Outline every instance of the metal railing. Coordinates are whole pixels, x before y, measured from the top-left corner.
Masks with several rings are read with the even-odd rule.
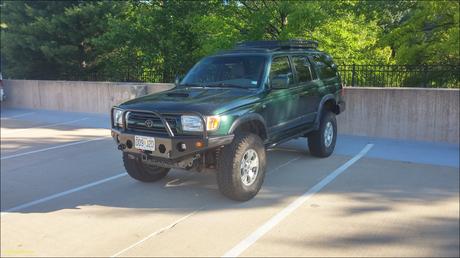
[[[360,64],[348,64],[338,62],[338,69],[343,81],[344,85],[355,87],[413,87],[436,88],[460,88],[460,65],[446,65],[442,64],[432,65],[404,65]],[[112,73],[96,72],[89,72],[69,75],[69,74],[51,78],[22,78],[25,79],[73,80],[78,81],[107,81],[130,82],[172,82],[174,76],[170,74],[159,74],[159,70],[140,68],[133,68]]]
[[[386,87],[416,87],[439,88],[460,88],[460,65],[369,65],[347,64],[339,64],[338,67],[339,72],[345,85],[349,86]]]

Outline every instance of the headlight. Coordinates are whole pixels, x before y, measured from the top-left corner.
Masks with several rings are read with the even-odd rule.
[[[195,131],[195,132],[199,131],[203,131],[203,125],[201,120],[198,116],[194,116],[184,115],[182,117],[181,115],[181,120],[182,130],[185,131]]]
[[[203,126],[201,118],[197,116],[183,115],[181,118],[182,130],[185,131],[190,131],[199,132],[203,131]],[[221,118],[220,116],[207,116],[209,117],[205,117],[207,131],[213,131],[218,129],[220,124]]]
[[[122,127],[123,125],[123,120],[122,118],[123,114],[123,110],[114,108],[113,111],[112,115],[113,121],[113,126],[118,127]]]

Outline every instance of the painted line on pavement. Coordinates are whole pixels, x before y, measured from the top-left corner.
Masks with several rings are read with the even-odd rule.
[[[46,128],[55,126],[72,124],[78,122],[89,119],[86,117],[84,118],[78,119],[65,122],[56,123],[52,124],[44,125],[35,127],[18,129],[12,129],[12,132],[2,133],[3,137],[4,135],[8,135],[24,131],[29,130],[40,128]]]
[[[135,243],[120,251],[111,256],[112,257],[116,257],[137,246],[141,244],[149,239],[162,233],[172,228],[178,224],[179,223],[194,215],[198,212],[204,209],[207,206],[204,206],[194,211],[166,226],[150,234],[144,238]]]
[[[196,210],[177,220],[169,225],[158,230],[149,235],[135,243],[111,256],[111,257],[115,257],[119,256],[129,250],[141,244],[151,238],[158,235],[167,230],[173,227],[177,224],[193,215],[199,211],[205,208],[207,206],[204,206]],[[284,163],[274,168],[269,170],[266,174],[267,176],[288,165],[295,161],[296,161],[302,158],[303,157],[298,157],[291,159]]]
[[[6,210],[1,212],[2,217],[8,214],[8,212],[14,212],[22,210],[54,199],[80,191],[114,180],[127,175],[127,173],[120,173],[120,174],[90,183],[62,192],[55,194],[30,202],[11,208],[7,209]]]
[[[137,246],[141,244],[147,240],[162,233],[163,232],[173,227],[177,224],[186,219],[192,216],[199,211],[204,209],[207,206],[204,206],[194,211],[179,219],[167,226],[157,231],[156,231],[137,242],[111,256],[112,257],[116,257]],[[268,171],[267,175],[273,172],[275,172],[279,169],[295,161],[300,159],[302,157],[296,157],[282,164],[275,168]],[[168,184],[176,180],[178,179],[176,179],[169,182],[168,183]]]
[[[36,112],[27,112],[29,113],[25,113],[11,116],[5,117],[1,117],[2,120],[14,119],[17,118],[33,114]]]
[[[267,171],[266,175],[267,175],[271,174],[275,172],[281,168],[288,165],[289,164],[302,158],[303,157],[298,157],[291,159],[275,168],[268,171]]]
[[[75,145],[86,143],[94,141],[102,140],[106,139],[110,139],[110,137],[101,137],[93,139],[74,142],[70,143],[56,146],[46,148],[32,151],[16,154],[6,156],[2,157],[1,158],[0,160],[4,160],[14,158],[32,154],[47,151],[62,148]]]
[[[237,257],[243,253],[247,249],[252,245],[265,234],[268,232],[278,224],[290,214],[327,185],[331,182],[338,176],[348,169],[352,165],[367,154],[369,150],[373,147],[373,144],[367,144],[358,154],[341,166],[327,176],[291,203],[285,208],[279,212],[269,220],[240,242],[234,247],[225,253],[222,257]]]

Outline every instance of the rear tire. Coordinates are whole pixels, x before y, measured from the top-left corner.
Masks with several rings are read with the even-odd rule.
[[[168,173],[170,169],[169,168],[165,168],[144,164],[139,158],[131,157],[127,153],[123,153],[123,162],[126,170],[129,175],[133,178],[139,181],[144,182],[154,182],[159,180],[165,177]]]
[[[326,110],[321,118],[320,123],[319,129],[313,132],[308,135],[308,145],[310,152],[313,156],[320,157],[329,157],[333,152],[335,148],[337,136],[337,123],[336,118],[334,113],[328,110]]]
[[[263,184],[266,166],[266,156],[264,144],[260,137],[254,134],[247,133],[236,134],[232,143],[224,147],[218,162],[217,182],[220,192],[228,198],[238,201],[246,201],[252,199],[258,192]]]

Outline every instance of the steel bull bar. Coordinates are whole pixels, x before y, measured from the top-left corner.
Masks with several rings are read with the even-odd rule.
[[[162,159],[166,162],[173,160],[180,160],[194,155],[205,150],[221,146],[230,143],[233,139],[234,135],[217,136],[209,137],[208,135],[205,116],[195,111],[173,112],[161,113],[157,111],[152,111],[129,109],[123,110],[122,119],[123,127],[114,127],[113,114],[113,107],[111,113],[112,136],[117,144],[119,149],[130,154],[141,157],[145,159],[157,158]],[[191,115],[199,117],[203,126],[203,131],[198,134],[194,135],[181,136],[174,133],[164,115],[174,115],[178,116],[185,115]],[[131,131],[127,122],[128,117],[130,112],[134,112],[146,114],[151,114],[159,118],[168,135],[154,132],[149,132]],[[142,136],[153,137],[155,140],[155,151],[140,150],[134,147],[135,136]]]

